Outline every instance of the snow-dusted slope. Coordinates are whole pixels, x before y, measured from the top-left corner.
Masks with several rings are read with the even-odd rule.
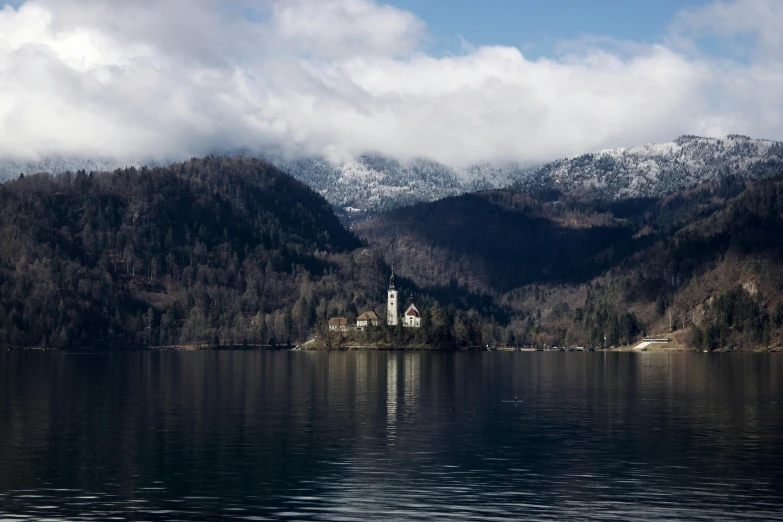
[[[693,185],[700,182],[728,175],[739,176],[745,178],[760,178],[776,174],[783,166],[783,143],[765,140],[754,140],[745,136],[731,135],[723,139],[683,136],[672,142],[606,150],[569,159],[555,161],[528,172],[517,181],[517,188],[526,191],[544,188],[555,189],[567,194],[614,199],[630,197],[657,196]]]
[[[515,164],[485,164],[456,169],[425,159],[403,162],[388,158],[366,155],[340,165],[334,165],[322,159],[308,158],[292,161],[272,161],[280,168],[319,192],[332,204],[341,208],[350,207],[361,211],[362,215],[373,214],[417,202],[435,200],[476,190],[508,186],[521,174],[522,168]],[[58,173],[82,170],[88,171],[110,170],[127,166],[139,166],[142,162],[124,163],[106,160],[100,161],[57,157],[31,162],[0,160],[0,181],[17,177],[21,173],[28,174],[40,172]]]
[[[138,166],[138,163],[132,164],[106,159],[101,160],[87,159],[75,157],[57,157],[54,156],[34,161],[6,160],[0,158],[0,182],[17,177],[21,174],[29,174],[45,172],[55,174],[69,171],[74,172],[79,170],[92,171],[106,171],[129,166]]]
[[[363,156],[342,165],[332,165],[324,161],[309,159],[278,165],[284,170],[321,192],[329,201],[338,206],[366,209],[370,212],[386,211],[415,202],[430,201],[477,190],[502,187],[514,184],[522,191],[554,189],[567,194],[610,199],[660,195],[687,187],[706,180],[728,175],[757,178],[773,175],[783,167],[783,143],[765,140],[754,140],[744,136],[732,135],[723,139],[684,136],[672,142],[606,150],[573,158],[555,161],[537,168],[524,168],[517,164],[498,164],[486,163],[457,169],[426,160],[403,162],[372,156]]]
[[[317,190],[333,204],[340,207],[349,207],[375,213],[422,201],[431,201],[478,190],[508,186],[521,175],[524,169],[514,164],[490,164],[476,165],[461,169],[455,169],[429,160],[421,159],[404,162],[377,156],[362,156],[340,165],[333,165],[323,160],[306,159],[285,163],[277,163],[278,167]]]
[[[655,196],[687,187],[702,181],[726,175],[734,175],[746,178],[760,178],[778,173],[783,165],[783,143],[765,140],[754,140],[744,136],[731,135],[723,139],[684,136],[672,142],[642,145],[625,149],[611,149],[568,159],[558,160],[536,168],[525,168],[515,163],[484,163],[461,168],[453,168],[425,159],[402,161],[378,156],[364,155],[337,166],[315,157],[291,161],[272,161],[280,168],[319,192],[332,204],[343,209],[355,219],[418,202],[431,201],[478,190],[505,187],[513,184],[521,191],[536,191],[554,189],[567,194],[612,199],[643,196]],[[20,173],[104,170],[127,166],[113,161],[90,161],[62,158],[50,158],[41,162],[25,163],[0,160],[0,180],[16,177]]]

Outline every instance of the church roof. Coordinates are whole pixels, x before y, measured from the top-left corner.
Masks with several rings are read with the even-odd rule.
[[[422,317],[421,316],[418,310],[415,306],[415,305],[411,303],[405,313],[406,316]]]

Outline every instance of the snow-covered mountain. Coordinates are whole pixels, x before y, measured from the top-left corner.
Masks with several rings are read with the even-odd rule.
[[[607,199],[660,195],[688,187],[703,181],[729,175],[751,178],[759,178],[776,174],[783,166],[783,143],[766,140],[755,140],[745,136],[731,135],[723,139],[683,136],[672,142],[605,150],[572,158],[559,160],[534,168],[508,163],[499,164],[487,163],[461,168],[453,168],[428,160],[404,162],[373,156],[363,156],[341,165],[333,165],[325,161],[307,159],[278,165],[283,169],[320,192],[332,203],[342,208],[365,209],[370,213],[381,212],[420,201],[431,201],[468,192],[512,185],[523,191],[555,190],[565,194]]]
[[[399,161],[386,157],[365,155],[342,164],[333,164],[320,158],[306,158],[292,161],[270,160],[275,165],[320,193],[331,203],[341,209],[352,208],[355,219],[418,202],[435,200],[472,191],[509,186],[523,171],[522,166],[512,163],[482,164],[456,169],[428,160]],[[76,158],[52,157],[37,161],[22,161],[0,160],[0,181],[17,177],[21,173],[26,174],[44,172],[56,174],[64,172],[111,170],[128,166],[139,166],[145,162],[122,162],[106,160],[88,160]]]
[[[756,140],[740,135],[730,135],[723,139],[683,136],[672,142],[606,150],[573,158],[555,161],[526,172],[517,180],[516,185],[519,190],[526,191],[553,189],[566,194],[609,199],[658,196],[694,185],[700,182],[730,175],[746,178],[760,178],[777,174],[783,167],[783,143],[767,140]]]
[[[318,159],[305,159],[284,163],[277,163],[278,167],[318,191],[329,201],[336,206],[354,211],[360,209],[369,214],[382,212],[417,202],[438,200],[447,197],[484,189],[505,187],[513,183],[525,170],[517,164],[483,164],[455,169],[433,161],[422,159],[404,162],[378,156],[361,156],[351,161],[337,165]]]
[[[308,158],[291,161],[272,161],[280,168],[319,192],[352,221],[413,203],[431,201],[469,192],[513,185],[523,191],[555,190],[567,194],[606,199],[660,195],[725,175],[758,178],[772,175],[783,169],[783,143],[766,140],[755,140],[745,136],[731,135],[722,139],[683,136],[672,142],[606,150],[573,158],[559,160],[533,168],[514,163],[483,163],[460,168],[451,167],[426,159],[403,161],[368,154],[337,165],[322,159]],[[0,160],[0,180],[16,177],[20,173],[104,170],[140,164],[63,158],[50,158],[39,162],[16,162]]]

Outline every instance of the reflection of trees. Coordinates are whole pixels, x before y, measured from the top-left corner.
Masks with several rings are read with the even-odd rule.
[[[416,487],[437,497],[440,486],[455,481],[485,490],[508,488],[544,496],[581,491],[590,482],[627,479],[639,465],[648,465],[651,483],[667,477],[655,471],[680,464],[681,455],[689,455],[693,469],[720,469],[724,476],[742,476],[745,457],[756,463],[774,462],[781,424],[778,407],[769,403],[781,398],[781,360],[771,356],[668,354],[350,352],[328,353],[251,352],[143,353],[94,355],[0,353],[0,492],[48,485],[115,494],[121,499],[150,498],[145,488],[159,480],[169,497],[200,495],[256,505],[275,505],[293,490],[306,489],[316,494],[348,499],[362,491],[394,498]],[[642,485],[629,484],[624,494],[643,494]]]
[[[387,401],[386,405],[387,411],[387,435],[390,441],[393,441],[396,436],[397,410],[398,400],[398,394],[397,385],[399,377],[397,363],[397,357],[393,355],[387,359],[387,372],[386,377]]]

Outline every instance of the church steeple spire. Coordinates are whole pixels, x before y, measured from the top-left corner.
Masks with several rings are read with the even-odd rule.
[[[390,280],[390,284],[387,293],[387,324],[390,326],[397,326],[399,318],[398,301],[398,293],[395,287],[395,280],[393,266]]]

